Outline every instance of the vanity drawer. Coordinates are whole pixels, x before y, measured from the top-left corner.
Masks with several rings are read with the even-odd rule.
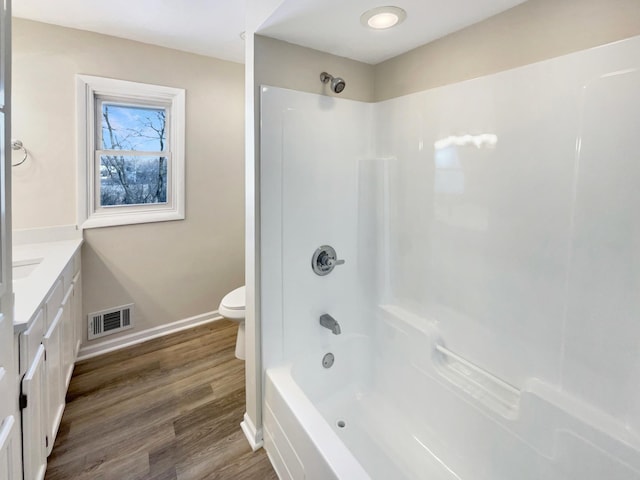
[[[45,333],[44,311],[41,307],[36,315],[29,328],[20,334],[20,370],[21,374],[27,370],[35,358],[39,346]]]
[[[81,248],[78,248],[78,249],[74,255],[72,260],[73,264],[73,268],[74,276],[81,270]]]
[[[63,287],[63,293],[66,294],[69,290],[73,281],[73,278],[75,274],[74,261],[74,256],[68,263],[64,269],[62,273]]]
[[[62,278],[58,278],[55,283],[50,293],[45,302],[45,331],[52,324],[61,306],[64,295],[63,284]]]

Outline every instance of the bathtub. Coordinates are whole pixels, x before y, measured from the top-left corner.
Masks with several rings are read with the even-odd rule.
[[[349,438],[359,433],[349,414],[351,403],[356,402],[364,389],[355,375],[349,375],[346,367],[352,364],[342,355],[348,351],[348,345],[353,344],[362,347],[367,341],[363,338],[354,337],[331,348],[335,361],[331,368],[326,369],[321,365],[325,352],[314,352],[298,362],[267,370],[265,391],[264,426],[264,437],[265,447],[278,474],[281,479],[316,479],[320,480],[341,479],[366,480],[371,477],[349,448]]]
[[[434,324],[396,307],[386,305],[371,323],[371,336],[355,334],[329,335],[323,349],[306,352],[295,361],[266,370],[263,416],[264,445],[280,479],[341,480],[541,480],[587,480],[605,478],[609,480],[640,480],[640,436],[623,423],[551,384],[535,378],[529,379],[518,389],[476,366],[445,347]],[[323,357],[330,352],[336,359],[330,368],[323,367]]]
[[[296,362],[268,369],[266,373],[263,432],[265,447],[280,479],[341,480],[401,480],[408,479],[451,480],[459,478],[431,453],[424,443],[408,434],[411,430],[408,420],[394,403],[392,396],[378,390],[374,381],[373,342],[368,336],[354,334],[337,338],[321,351],[309,352]],[[323,356],[330,351],[336,358],[330,369],[323,366]]]

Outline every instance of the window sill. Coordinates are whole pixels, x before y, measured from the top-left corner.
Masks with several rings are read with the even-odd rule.
[[[85,221],[79,228],[86,229],[128,225],[135,224],[182,220],[186,219],[184,213],[172,211],[168,212],[143,212],[137,213],[131,212],[127,213],[94,215]]]

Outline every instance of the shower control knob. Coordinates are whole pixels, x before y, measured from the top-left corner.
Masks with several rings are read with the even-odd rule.
[[[345,263],[345,261],[341,259],[339,260],[337,260],[330,258],[329,257],[326,261],[326,266],[331,267],[338,266],[336,265],[341,265]]]
[[[337,255],[335,249],[327,244],[318,248],[314,253],[312,259],[312,269],[317,275],[322,276],[329,274],[336,266],[344,264],[345,260],[341,259],[337,259]]]

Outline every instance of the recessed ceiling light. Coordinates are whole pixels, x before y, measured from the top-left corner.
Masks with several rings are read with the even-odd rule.
[[[385,6],[372,9],[366,12],[361,15],[361,23],[365,26],[374,29],[386,29],[397,25],[406,19],[406,11],[396,6]]]

